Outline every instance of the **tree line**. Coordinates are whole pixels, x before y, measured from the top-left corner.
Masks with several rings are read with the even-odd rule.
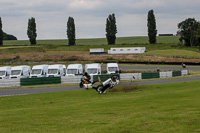
[[[177,33],[180,35],[180,42],[183,42],[185,46],[199,46],[200,48],[200,22],[197,21],[193,18],[189,18],[183,21],[178,24],[178,29],[179,29]],[[114,14],[110,14],[106,20],[106,29],[105,27],[107,43],[110,45],[114,45],[115,43],[117,31],[117,28],[115,14],[113,13]],[[156,35],[157,37],[156,20],[153,10],[149,10],[147,17],[147,22],[148,34],[149,42],[150,44],[154,44],[157,42]],[[76,37],[75,26],[75,22],[73,17],[69,17],[67,23],[67,31],[66,29],[68,41],[68,45],[76,45]],[[28,21],[27,34],[28,37],[31,45],[35,45],[37,44],[36,37],[37,39],[36,24],[35,18],[31,17]],[[0,46],[3,46],[3,36],[5,36],[5,35],[2,29],[2,25],[1,16],[0,19]]]

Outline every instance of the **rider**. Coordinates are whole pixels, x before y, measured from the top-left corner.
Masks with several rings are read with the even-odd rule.
[[[90,80],[91,78],[91,77],[86,71],[82,77],[83,84],[87,84],[92,82]]]

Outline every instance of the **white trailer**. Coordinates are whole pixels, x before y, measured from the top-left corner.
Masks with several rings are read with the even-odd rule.
[[[66,71],[66,76],[74,76],[79,74],[83,74],[83,68],[82,64],[69,64]]]
[[[108,50],[108,54],[140,54],[145,52],[146,50],[146,48],[144,47],[120,47],[116,48],[110,48],[112,49]]]
[[[30,76],[30,72],[31,70],[30,66],[22,65],[24,66],[19,66],[11,67],[11,73],[10,77],[11,79],[14,78],[28,78]]]
[[[46,64],[42,65],[37,65],[33,66],[30,74],[30,78],[35,77],[46,77],[46,76],[48,72],[48,65],[44,65]]]
[[[95,63],[91,64],[86,64],[85,67],[85,72],[86,72],[90,75],[96,75],[101,74],[101,65],[98,63]]]
[[[11,67],[9,66],[3,66],[5,67],[0,67],[0,79],[9,79],[9,77],[11,73]]]
[[[90,48],[90,54],[104,54],[105,52],[104,53],[104,48]]]
[[[107,74],[109,74],[119,72],[119,67],[117,63],[107,63]]]
[[[47,77],[56,77],[63,76],[63,65],[61,64],[53,64],[55,65],[50,65],[48,66],[48,70]]]

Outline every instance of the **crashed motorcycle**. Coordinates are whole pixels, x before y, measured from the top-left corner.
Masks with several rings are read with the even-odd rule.
[[[117,85],[118,83],[119,85],[119,80],[118,76],[112,75],[114,76],[110,76],[112,77],[106,80],[107,81],[101,82],[100,76],[99,78],[98,76],[98,81],[93,82],[91,83],[83,84],[83,87],[86,89],[95,89],[99,94],[103,94],[106,93],[107,89],[110,88],[110,89]],[[95,83],[98,82],[101,84],[97,85],[92,85]]]

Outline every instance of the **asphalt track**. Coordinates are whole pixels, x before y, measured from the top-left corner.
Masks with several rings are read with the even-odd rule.
[[[3,96],[19,95],[23,95],[37,93],[50,92],[63,91],[74,90],[78,90],[80,89],[79,86],[67,86],[65,87],[55,87],[39,88],[23,88],[19,89],[21,88],[13,89],[0,89],[0,97]],[[171,79],[167,79],[151,81],[145,81],[135,82],[123,83],[118,84],[120,85],[144,85],[151,84],[168,83],[176,82],[187,81],[200,80],[200,77],[189,77],[191,78],[187,78]]]
[[[127,66],[121,65],[123,66],[118,66],[122,69],[154,69],[155,70],[159,67],[160,70],[181,70],[185,69],[192,70],[200,70],[200,67],[191,67],[183,68],[180,66],[181,67],[176,66],[172,67],[174,66],[171,67],[167,66],[155,66],[157,65],[153,66]]]

